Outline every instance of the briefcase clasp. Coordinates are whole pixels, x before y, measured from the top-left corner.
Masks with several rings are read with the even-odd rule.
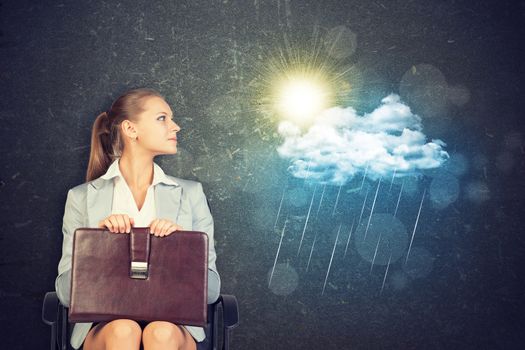
[[[148,263],[146,262],[142,262],[132,261],[131,264],[131,270],[130,277],[136,279],[147,279],[148,275]]]

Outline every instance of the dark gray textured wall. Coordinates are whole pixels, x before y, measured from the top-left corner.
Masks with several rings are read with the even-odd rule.
[[[240,305],[240,327],[234,331],[233,349],[519,348],[523,338],[523,291],[519,288],[520,264],[524,249],[521,230],[524,149],[520,124],[523,111],[523,25],[525,10],[524,2],[414,1],[313,1],[275,0],[233,1],[2,1],[0,9],[0,150],[1,245],[0,324],[3,349],[46,348],[50,330],[39,320],[44,293],[53,289],[61,247],[61,223],[67,190],[83,182],[89,154],[90,129],[97,114],[108,108],[112,100],[129,88],[143,86],[155,87],[167,97],[182,128],[177,156],[157,159],[168,173],[201,181],[210,200],[216,228],[217,265],[222,277],[222,292],[237,295]],[[349,258],[336,257],[329,285],[321,297],[321,291],[338,223],[351,224],[344,211],[358,207],[345,187],[335,218],[330,216],[338,188],[326,189],[327,203],[306,233],[304,252],[295,257],[310,197],[299,191],[282,208],[293,220],[291,235],[284,240],[279,262],[288,264],[280,278],[281,292],[268,288],[268,278],[274,262],[283,220],[274,225],[283,187],[302,188],[286,171],[288,164],[277,156],[276,120],[266,116],[259,105],[269,55],[291,38],[294,46],[326,50],[320,43],[312,44],[313,32],[321,42],[336,26],[344,26],[357,35],[355,51],[338,61],[361,72],[360,89],[345,102],[362,112],[372,110],[388,92],[400,93],[406,71],[436,66],[451,87],[461,86],[459,100],[426,125],[433,135],[447,140],[448,150],[463,155],[469,170],[462,174],[460,199],[444,211],[428,209],[422,215],[417,243],[433,256],[431,271],[415,279],[394,264],[383,293],[379,294],[385,267],[372,271],[351,245]],[[415,194],[412,205],[404,205],[406,226],[411,231],[420,198]],[[315,230],[321,237],[309,271],[304,270]],[[484,193],[467,190],[482,180]],[[416,103],[412,106],[416,112],[434,111]],[[410,103],[412,95],[401,95]]]

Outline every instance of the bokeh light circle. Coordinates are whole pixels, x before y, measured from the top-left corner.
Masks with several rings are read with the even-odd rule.
[[[391,254],[391,264],[403,256],[408,244],[408,237],[406,228],[402,222],[390,214],[378,213],[372,215],[367,232],[366,229],[369,221],[369,217],[363,219],[356,229],[354,239],[355,246],[360,256],[365,260],[371,263],[374,259],[374,264],[381,265],[387,265]]]
[[[461,85],[457,85],[459,86],[449,86],[448,89],[448,97],[451,103],[458,106],[462,106],[469,102],[470,98],[470,91],[465,87]]]
[[[460,190],[459,181],[453,174],[444,173],[436,176],[432,180],[429,190],[430,194],[430,199],[436,209],[442,209],[446,207],[457,200]]]
[[[324,42],[325,48],[327,51],[328,55],[337,59],[342,59],[347,57],[351,55],[355,52],[357,45],[357,35],[344,25],[340,25],[330,29],[325,38]]]
[[[401,79],[399,89],[401,97],[413,108],[416,114],[420,115],[423,119],[435,117],[439,120],[443,120],[446,115],[447,99],[449,87],[443,74],[437,67],[429,64],[419,64],[413,66],[405,72]]]
[[[388,276],[389,283],[393,288],[395,290],[401,290],[405,288],[407,286],[408,282],[408,278],[405,272],[403,271],[393,271],[389,277]]]
[[[443,164],[442,169],[458,177],[464,175],[467,171],[469,166],[467,158],[463,154],[459,153],[452,153],[447,161]]]
[[[273,265],[269,270],[267,276],[267,282],[270,282],[269,288],[274,294],[279,295],[288,295],[295,291],[298,285],[299,278],[297,272],[293,267],[286,263],[277,263],[272,276]]]
[[[434,262],[434,258],[430,252],[426,249],[421,247],[412,247],[407,262],[403,263],[402,267],[406,274],[413,278],[419,278],[426,277],[432,271]]]

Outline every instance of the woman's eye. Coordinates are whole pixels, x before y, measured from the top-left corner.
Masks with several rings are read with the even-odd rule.
[[[167,117],[163,116],[161,116],[157,119],[164,118],[165,119]]]

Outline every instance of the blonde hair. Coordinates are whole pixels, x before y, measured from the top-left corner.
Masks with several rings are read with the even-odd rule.
[[[86,181],[90,181],[103,175],[114,160],[122,155],[124,145],[124,141],[120,125],[125,120],[130,120],[134,122],[138,122],[138,115],[144,111],[143,105],[145,97],[159,97],[165,99],[160,93],[155,90],[148,88],[136,88],[128,91],[116,99],[112,104],[110,109],[98,115],[94,122],[92,130],[90,155],[89,160],[86,177]]]

